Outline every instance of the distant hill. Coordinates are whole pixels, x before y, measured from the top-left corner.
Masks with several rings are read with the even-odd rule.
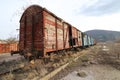
[[[94,38],[99,42],[113,41],[119,39],[120,39],[120,32],[116,31],[102,30],[88,30],[90,31],[86,31],[86,33]]]

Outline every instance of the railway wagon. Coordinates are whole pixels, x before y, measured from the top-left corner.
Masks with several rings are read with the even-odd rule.
[[[91,46],[95,45],[94,44],[94,38],[90,37],[91,39]]]
[[[46,9],[36,5],[31,5],[33,6],[28,7],[24,12],[20,20],[20,30],[19,51],[22,51],[23,53],[28,52],[32,55],[37,54],[37,56],[42,56],[44,57],[48,55],[46,54],[50,52],[57,51],[67,49],[78,46],[82,46],[82,35],[81,31],[80,31],[66,22],[62,20],[62,19],[58,17],[54,14]]]
[[[72,35],[71,33],[72,37],[72,46],[75,47],[81,47],[82,45],[82,32],[76,28],[74,27],[72,27]]]
[[[88,47],[89,46],[88,39],[88,35],[86,33],[82,33],[82,44],[83,48]]]
[[[11,51],[17,51],[18,49],[18,44],[16,43],[12,44],[2,43],[0,45],[0,54],[3,53],[9,53]]]
[[[91,37],[88,35],[87,34],[88,40],[88,45],[89,47],[92,43],[91,42]]]
[[[87,47],[95,45],[97,43],[96,40],[97,39],[95,39],[91,36],[87,35],[89,34],[83,33],[82,34],[82,45],[84,48]]]

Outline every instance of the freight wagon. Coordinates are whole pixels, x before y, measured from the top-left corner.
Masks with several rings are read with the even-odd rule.
[[[17,51],[18,49],[18,44],[17,43],[13,44],[1,43],[0,46],[0,54],[5,53],[10,53],[12,51]]]
[[[83,48],[88,47],[89,46],[88,39],[88,35],[86,33],[82,33],[82,41],[83,45],[82,43]]]
[[[94,39],[91,37],[90,36],[91,42],[91,46],[95,45],[94,44]]]
[[[66,22],[64,22],[61,18],[57,17],[57,16],[46,9],[36,5],[33,5],[26,9],[22,16],[20,20],[20,36],[19,49],[20,51],[32,53],[36,52],[38,56],[45,56],[50,52],[62,50],[67,49],[74,47],[77,47],[82,46],[82,42],[81,31],[80,31],[71,25]]]
[[[28,53],[32,55],[32,56],[36,55],[38,57],[40,56],[45,57],[51,52],[57,52],[63,50],[79,47],[85,46],[87,45],[88,47],[88,41],[87,37],[84,37],[83,39],[82,35],[83,33],[81,31],[74,27],[70,24],[64,21],[60,18],[58,17],[54,14],[46,9],[36,5],[31,5],[33,6],[28,7],[24,12],[20,20],[20,31],[19,50],[18,52],[23,55],[27,54]],[[12,54],[16,53],[17,52],[13,52]],[[85,41],[84,43],[82,42]]]

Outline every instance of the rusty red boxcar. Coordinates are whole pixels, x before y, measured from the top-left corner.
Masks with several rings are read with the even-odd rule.
[[[2,44],[1,42],[0,47],[0,53],[10,53],[12,51],[17,51],[18,49],[18,44],[17,43],[13,44],[8,44],[6,43]]]
[[[51,12],[46,9],[36,5],[31,5],[33,6],[28,7],[23,14],[20,20],[20,35],[19,46],[19,50],[25,52],[29,52],[33,54],[35,53],[33,52],[37,52],[39,56],[46,56],[48,52],[59,51],[59,50],[68,49],[72,47],[79,46],[83,46],[82,45],[81,31],[80,31],[74,27],[73,27],[69,24],[61,19]],[[74,43],[74,46],[73,45]]]

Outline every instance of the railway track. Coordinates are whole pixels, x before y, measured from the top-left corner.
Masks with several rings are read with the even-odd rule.
[[[36,74],[39,75],[39,78],[43,78],[40,76],[44,75],[44,77],[47,72],[48,73],[51,73],[49,72],[53,71],[59,67],[67,62],[71,62],[72,59],[76,60],[78,58],[74,58],[77,57],[79,54],[79,56],[87,51],[84,51],[86,50],[78,52],[70,51],[68,52],[63,55],[52,55],[50,59],[47,60],[46,58],[46,60],[42,59],[38,59],[36,60],[34,65],[32,64],[25,64],[28,63],[27,60],[23,59],[26,61],[22,61],[22,58],[21,60],[19,59],[20,60],[16,59],[18,60],[15,59],[11,61],[7,62],[4,62],[0,64],[0,77],[4,78],[5,77],[11,75],[11,72],[13,76],[18,76],[17,79],[24,79],[24,78],[28,79],[30,78],[27,78],[31,76],[28,74],[32,74],[34,78],[36,75]],[[22,75],[24,77],[18,77]],[[17,77],[13,77],[14,79]],[[45,72],[45,70],[46,72],[45,74]]]
[[[5,55],[0,55],[0,76],[5,75],[5,74],[13,72],[22,68],[23,66],[24,68],[24,63],[27,61],[22,57],[17,55],[13,56],[10,56],[10,54],[3,54]]]
[[[0,72],[0,76],[2,76],[8,74],[12,72],[14,72],[21,69],[23,67],[17,67],[19,68],[15,68],[11,70],[7,69],[9,70],[5,70],[2,72]]]

